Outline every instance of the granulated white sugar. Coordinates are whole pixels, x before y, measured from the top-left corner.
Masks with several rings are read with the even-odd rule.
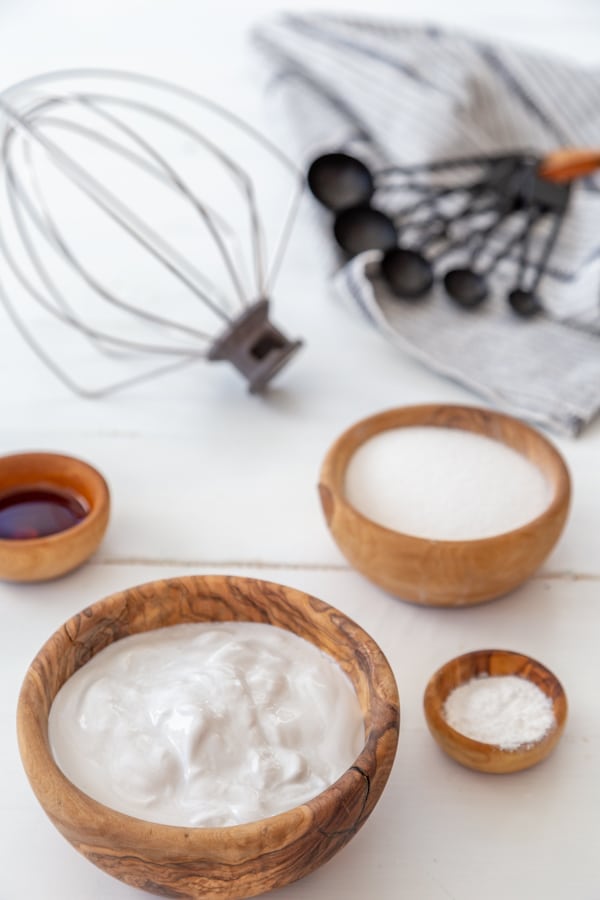
[[[345,492],[348,501],[362,514],[387,528],[417,536],[441,540],[466,540],[487,537],[518,528],[540,515],[551,502],[551,488],[543,473],[525,457],[511,448],[488,437],[457,429],[415,426],[385,430],[362,444],[353,455],[346,471]]]
[[[450,726],[469,738],[491,744],[505,750],[514,750],[522,746],[536,743],[544,737],[556,723],[551,699],[533,682],[519,676],[487,676],[483,675],[472,679],[453,690],[446,699],[443,711],[445,719]]]

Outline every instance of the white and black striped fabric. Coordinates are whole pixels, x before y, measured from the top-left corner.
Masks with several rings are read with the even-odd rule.
[[[293,15],[262,26],[254,36],[275,70],[274,84],[294,123],[299,150],[304,166],[321,153],[341,150],[359,157],[376,170],[390,164],[407,164],[524,150],[542,154],[561,147],[600,147],[600,70],[584,69],[508,46],[498,46],[439,30],[336,17]],[[539,291],[546,315],[527,321],[517,318],[504,299],[514,277],[514,261],[509,258],[494,272],[491,298],[475,310],[467,312],[454,306],[437,285],[424,302],[410,304],[395,300],[379,277],[378,252],[366,252],[343,265],[335,279],[340,292],[391,340],[439,372],[462,383],[503,408],[564,433],[577,434],[600,411],[600,176],[578,180]],[[373,202],[382,209],[393,210],[394,194],[379,187]]]

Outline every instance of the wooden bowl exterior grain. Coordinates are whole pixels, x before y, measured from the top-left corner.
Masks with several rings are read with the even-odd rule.
[[[433,404],[392,409],[358,422],[339,437],[326,455],[321,471],[319,489],[323,509],[331,534],[351,565],[376,584],[398,597],[417,604],[439,606],[462,606],[490,600],[511,590],[528,578],[551,552],[563,529],[570,503],[570,477],[563,459],[550,442],[537,431],[512,417],[481,408]],[[347,466],[358,447],[372,437],[386,430],[412,426],[453,428],[484,435],[507,445],[526,457],[543,472],[551,487],[552,497],[547,509],[537,518],[517,529],[482,539],[453,541],[421,538],[389,529],[365,517],[348,502],[345,495],[345,478]]]
[[[399,724],[399,701],[394,676],[381,650],[360,627],[331,606],[299,591],[259,580],[220,576],[176,578],[142,585],[104,599],[72,618],[52,636],[37,655],[25,677],[18,704],[18,737],[23,764],[36,796],[55,826],[82,854],[105,871],[128,884],[166,897],[232,900],[254,896],[299,879],[330,859],[360,828],[371,813],[387,781],[395,755]],[[66,680],[100,650],[127,635],[185,622],[235,620],[264,622],[290,630],[330,654],[352,679],[365,719],[365,745],[352,766],[332,786],[306,804],[270,818],[234,827],[212,828],[173,827],[146,822],[109,809],[78,790],[55,765],[48,742],[48,714],[55,695]]]
[[[53,453],[31,452],[0,457],[0,493],[33,486],[71,491],[83,498],[89,506],[89,512],[81,522],[62,532],[45,537],[23,540],[0,539],[0,579],[19,582],[32,582],[52,579],[64,574],[80,565],[96,550],[105,532],[109,520],[110,502],[108,486],[98,471],[88,464],[76,458]]]
[[[567,699],[562,685],[553,673],[540,663],[526,655],[504,650],[481,650],[465,654],[450,661],[434,674],[427,685],[424,696],[424,712],[430,732],[441,748],[456,761],[469,768],[484,772],[502,774],[519,771],[537,764],[550,754],[559,740],[565,727],[567,712]],[[455,688],[475,677],[487,674],[493,676],[515,675],[529,680],[539,687],[552,701],[556,726],[539,741],[510,751],[469,738],[452,728],[445,720],[443,710],[446,699]]]

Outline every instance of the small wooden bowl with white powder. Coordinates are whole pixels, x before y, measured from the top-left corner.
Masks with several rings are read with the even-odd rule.
[[[424,696],[424,712],[430,732],[441,748],[456,761],[469,768],[484,772],[501,774],[519,771],[537,764],[549,755],[556,745],[564,729],[567,713],[567,701],[563,687],[555,675],[539,662],[523,654],[502,650],[478,650],[452,659],[434,674],[427,685]]]
[[[360,421],[343,433],[329,450],[322,467],[319,486],[322,506],[331,533],[350,564],[371,580],[399,598],[423,605],[461,606],[489,600],[510,591],[529,577],[547,557],[562,532],[570,502],[570,477],[560,453],[541,433],[512,417],[489,410],[472,407],[433,404],[392,409]]]

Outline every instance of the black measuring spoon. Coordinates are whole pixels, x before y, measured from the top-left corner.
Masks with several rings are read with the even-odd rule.
[[[397,231],[393,222],[386,214],[372,207],[370,201],[375,189],[374,179],[367,166],[358,159],[345,153],[330,153],[318,157],[312,162],[307,175],[307,183],[312,193],[321,204],[336,214],[334,225],[334,235],[337,242],[347,255],[353,256],[370,249],[387,250],[397,243]]]
[[[331,153],[320,156],[313,161],[308,171],[307,178],[308,186],[314,196],[322,205],[335,212],[351,207],[369,203],[375,189],[374,180],[369,170],[360,160],[345,153]]]
[[[393,221],[384,213],[366,204],[361,204],[342,210],[336,217],[333,230],[335,238],[340,247],[349,255],[353,256],[367,250],[375,249],[385,251],[389,250],[397,245],[398,233]]]
[[[414,224],[421,232],[416,241],[419,247],[398,246],[386,252],[381,265],[382,275],[393,293],[401,299],[417,299],[425,295],[432,287],[435,277],[435,262],[457,243],[449,239],[449,230],[457,220],[488,213],[492,207],[479,205],[484,201],[488,182],[479,180],[457,188],[433,188],[423,197],[400,210],[395,219],[395,224],[402,224],[402,219],[422,209],[430,211],[430,217],[420,224]],[[465,194],[465,202],[462,208],[450,215],[441,213],[434,204],[448,194],[459,192]],[[446,239],[446,245],[432,258],[428,252],[428,247]]]
[[[397,245],[386,251],[381,262],[381,274],[391,291],[400,298],[409,300],[422,298],[431,288],[434,280],[434,270],[430,262],[418,251]]]

